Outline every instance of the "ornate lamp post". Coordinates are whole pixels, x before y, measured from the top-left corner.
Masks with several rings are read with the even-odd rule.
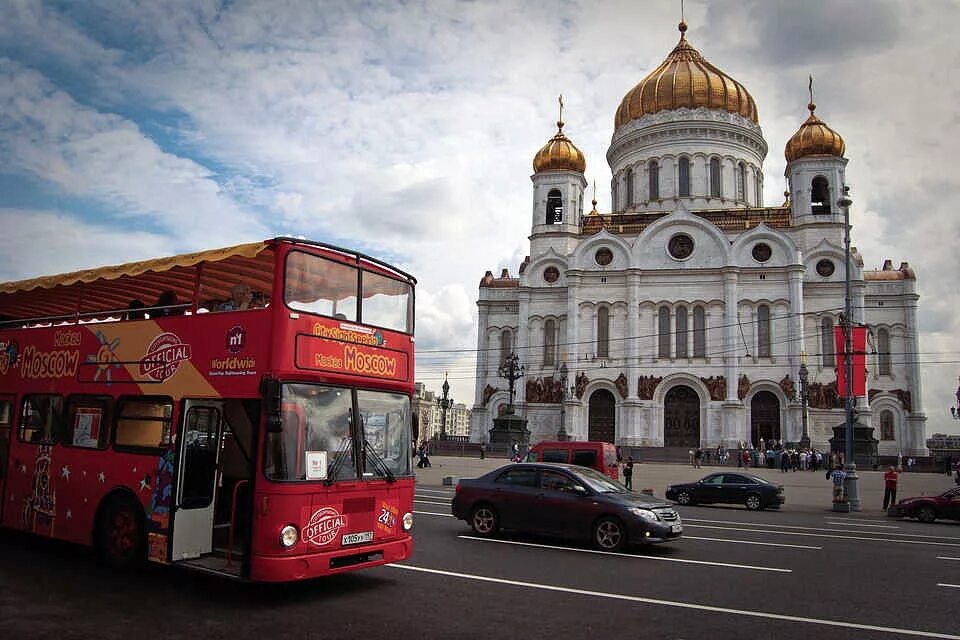
[[[560,375],[560,427],[556,438],[560,441],[565,441],[569,439],[569,437],[565,429],[565,408],[566,386],[568,375],[568,369],[564,361],[561,365],[559,373]]]
[[[499,376],[509,381],[509,404],[506,411],[507,414],[514,414],[514,399],[515,395],[514,382],[524,375],[524,366],[520,363],[519,358],[516,353],[512,353],[503,361],[498,370]]]
[[[441,426],[440,439],[445,440],[447,436],[446,431],[446,419],[447,411],[453,404],[452,398],[448,398],[449,390],[450,386],[447,379],[447,373],[445,373],[445,380],[442,386],[442,397],[437,399],[437,403],[441,410]]]
[[[849,209],[852,203],[848,187],[844,185],[842,195],[837,203],[844,213],[845,294],[844,317],[842,323],[844,342],[845,389],[845,466],[846,476],[844,484],[850,511],[860,511],[860,504],[858,489],[858,479],[854,457],[854,423],[855,401],[853,394],[853,358],[851,278],[851,262]]]
[[[806,450],[810,450],[811,442],[808,431],[807,399],[808,370],[805,361],[805,354],[801,354],[801,364],[799,370],[799,379],[801,407],[802,435],[800,441],[800,448]]]

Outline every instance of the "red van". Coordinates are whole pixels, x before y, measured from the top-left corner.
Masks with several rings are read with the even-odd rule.
[[[619,480],[619,467],[617,461],[616,447],[611,443],[605,442],[579,441],[542,441],[532,446],[527,455],[526,462],[545,462],[568,463],[592,468],[603,473],[612,479]]]

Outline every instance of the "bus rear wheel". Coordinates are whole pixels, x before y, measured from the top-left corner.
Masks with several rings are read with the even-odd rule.
[[[144,518],[140,506],[129,499],[112,498],[103,508],[98,519],[95,535],[95,545],[99,556],[106,564],[118,568],[128,568],[139,564],[145,560],[146,540]]]

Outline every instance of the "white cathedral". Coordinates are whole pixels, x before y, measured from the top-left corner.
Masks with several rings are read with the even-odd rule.
[[[764,206],[762,164],[767,152],[754,100],[744,86],[711,64],[687,42],[682,22],[679,43],[661,64],[625,95],[616,113],[607,159],[612,171],[612,212],[583,211],[586,159],[557,122],[558,132],[534,155],[530,252],[515,275],[487,271],[479,284],[477,381],[470,439],[485,442],[494,420],[510,403],[510,384],[497,370],[514,353],[526,370],[516,385],[515,413],[526,419],[531,442],[556,439],[561,431],[574,440],[602,440],[629,447],[732,447],[764,441],[800,442],[805,422],[798,377],[802,363],[807,367],[806,429],[813,447],[827,451],[834,427],[844,422],[843,398],[837,393],[834,329],[842,320],[845,298],[844,209],[845,145],[840,135],[817,117],[814,109],[785,146],[787,190],[782,206]],[[872,427],[880,457],[927,455],[918,364],[917,280],[908,263],[885,260],[878,270],[867,270],[855,247],[851,251],[852,320],[868,327],[867,395],[857,400],[858,421]]]

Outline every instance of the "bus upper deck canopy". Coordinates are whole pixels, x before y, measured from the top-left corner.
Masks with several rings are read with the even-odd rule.
[[[183,310],[192,311],[210,302],[230,300],[232,286],[240,282],[248,284],[253,290],[266,293],[268,302],[272,295],[276,259],[274,248],[283,243],[319,248],[340,255],[345,263],[366,264],[385,270],[411,282],[416,282],[412,277],[383,262],[358,253],[333,246],[299,239],[279,237],[273,239],[222,248],[97,268],[0,284],[0,326],[36,322],[54,322],[76,320],[98,320],[121,315],[134,299],[140,301],[148,308],[154,305],[162,294],[171,293]]]

